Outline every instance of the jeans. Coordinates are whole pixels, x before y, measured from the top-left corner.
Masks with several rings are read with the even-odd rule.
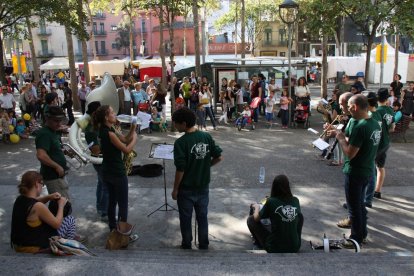
[[[258,107],[254,109],[253,112],[253,120],[256,124],[258,121],[259,113],[259,109]]]
[[[281,110],[281,116],[282,126],[287,126],[288,124],[289,117],[289,113],[288,110],[281,109],[280,112]]]
[[[374,166],[371,176],[369,178],[368,184],[366,189],[365,202],[367,204],[372,204],[372,201],[376,185],[376,167]]]
[[[209,195],[209,190],[195,191],[179,190],[177,198],[177,203],[179,211],[180,225],[181,232],[182,238],[182,246],[186,248],[191,248],[192,236],[192,230],[191,225],[193,208],[194,208],[198,227],[198,231],[199,247],[204,249],[208,248],[209,243],[208,236],[208,222],[207,215],[208,211]]]
[[[211,106],[207,107],[205,107],[206,119],[208,115],[208,117],[209,117],[214,128],[215,126],[216,128],[215,120],[212,110]]]
[[[96,192],[96,208],[98,213],[102,216],[106,216],[108,212],[108,199],[109,201],[108,189],[102,179],[102,165],[98,164],[93,164],[94,168],[97,173],[97,179],[98,177]]]
[[[107,187],[109,196],[108,211],[108,219],[109,227],[111,231],[117,227],[117,221],[115,215],[117,204],[118,206],[118,221],[127,222],[128,212],[128,179],[126,175],[119,176],[117,175],[108,175],[103,172],[102,175],[104,183]]]
[[[370,177],[354,176],[345,173],[345,190],[346,200],[351,221],[352,221],[350,238],[354,239],[360,244],[367,235],[367,213],[364,201],[365,197],[366,188]]]

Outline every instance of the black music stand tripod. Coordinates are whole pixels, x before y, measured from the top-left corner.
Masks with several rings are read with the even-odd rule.
[[[160,159],[164,160],[163,161],[163,165],[164,185],[164,204],[163,204],[159,207],[147,215],[147,217],[149,217],[153,214],[158,211],[162,211],[166,212],[171,211],[178,211],[177,209],[169,204],[167,200],[166,179],[166,173],[165,160],[173,160],[173,145],[164,143],[153,143],[151,146],[150,155],[149,153],[149,158]]]

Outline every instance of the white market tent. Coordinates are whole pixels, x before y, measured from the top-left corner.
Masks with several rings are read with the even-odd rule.
[[[125,63],[123,60],[109,60],[101,61],[93,60],[88,63],[89,65],[90,76],[103,76],[106,71],[112,75],[124,75]]]
[[[69,62],[67,58],[54,58],[49,61],[39,66],[40,70],[57,70],[61,69],[64,70],[69,69]]]
[[[385,45],[387,45],[386,58],[386,62],[384,64],[383,83],[390,83],[393,81],[393,77],[395,58],[395,50],[386,40]],[[377,48],[371,50],[370,66],[370,70],[368,80],[371,83],[380,83],[381,66],[380,62],[376,61]],[[408,67],[409,55],[401,52],[399,52],[398,61],[398,68],[397,72],[402,76],[401,82],[406,82],[407,78]]]
[[[365,64],[366,58],[364,57],[348,57],[334,56],[332,57],[328,57],[328,70],[327,77],[330,78],[336,78],[337,76],[337,72],[344,72],[349,76],[355,76],[359,72],[365,72]]]

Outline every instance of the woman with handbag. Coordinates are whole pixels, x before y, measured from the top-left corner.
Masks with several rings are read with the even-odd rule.
[[[208,85],[208,83],[203,83],[202,86],[202,88],[199,93],[199,100],[200,104],[203,104],[205,110],[206,116],[207,118],[207,115],[210,119],[214,130],[217,130],[215,120],[211,106],[211,104],[212,94]]]
[[[65,229],[75,229],[74,220],[71,225],[63,225],[63,219],[64,207],[68,201],[65,197],[62,197],[59,193],[55,193],[44,196],[40,196],[44,185],[41,174],[35,171],[28,171],[23,174],[20,184],[18,185],[19,195],[14,203],[12,215],[11,232],[11,244],[16,252],[27,253],[35,253],[45,249],[49,248],[49,238],[58,235],[58,231],[62,231]],[[56,215],[52,214],[46,205],[46,203],[53,200],[57,201],[58,208]],[[61,236],[66,233],[60,232]]]
[[[130,240],[133,241],[137,239],[138,235],[132,235],[133,226],[127,223],[128,215],[128,179],[126,170],[122,155],[129,155],[134,149],[137,139],[137,135],[135,131],[136,127],[136,121],[131,123],[131,127],[128,134],[125,136],[117,132],[114,127],[117,122],[116,114],[112,108],[107,105],[103,105],[96,110],[93,116],[93,124],[95,129],[99,129],[99,134],[101,150],[103,155],[102,168],[102,179],[108,190],[109,199],[108,208],[108,221],[110,232],[126,233],[130,234]],[[118,215],[116,221],[116,211],[118,205]]]

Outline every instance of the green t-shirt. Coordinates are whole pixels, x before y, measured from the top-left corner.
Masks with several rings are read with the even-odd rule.
[[[377,113],[379,113],[381,120],[382,123],[380,125],[382,130],[381,137],[381,141],[378,150],[379,151],[383,149],[388,146],[390,142],[389,135],[389,130],[393,122],[393,117],[394,113],[391,107],[387,106],[379,106],[377,109]]]
[[[99,145],[98,136],[98,131],[96,131],[93,127],[91,123],[89,123],[85,129],[85,139],[88,145],[92,143],[93,141],[93,145]]]
[[[351,119],[345,131],[345,136],[349,137],[349,144],[359,149],[355,157],[350,160],[345,154],[344,161],[343,173],[351,175],[367,177],[371,175],[374,165],[374,161],[381,138],[381,128],[376,120],[372,118],[357,120]]]
[[[351,88],[351,84],[347,84],[340,82],[342,83],[337,84],[335,88],[340,90],[342,92],[350,92]]]
[[[269,197],[259,214],[261,219],[270,218],[271,224],[271,233],[267,238],[265,242],[265,248],[268,253],[295,253],[299,251],[301,244],[301,234],[298,230],[299,215],[301,212],[300,206],[298,198],[294,197],[287,200],[282,200],[275,197]]]
[[[61,138],[60,134],[54,131],[48,127],[44,126],[37,132],[35,141],[36,149],[41,149],[45,150],[49,157],[55,162],[60,165],[63,169],[67,169],[66,159],[62,150],[60,139]],[[59,178],[59,177],[55,170],[51,167],[44,165],[42,162],[41,165],[40,172],[44,180],[51,180]]]
[[[114,146],[110,140],[109,136],[109,132],[115,132],[114,128],[109,128],[106,126],[102,126],[99,131],[99,135],[101,151],[103,155],[102,168],[103,173],[110,175],[122,176],[126,175],[125,164],[124,166],[122,152]]]
[[[196,130],[196,132],[186,133],[174,142],[174,162],[177,171],[184,172],[183,178],[180,184],[180,189],[186,190],[197,191],[209,189],[211,160],[214,158],[220,157],[222,151],[220,147],[216,145],[210,134]]]
[[[189,83],[183,83],[182,87],[183,95],[184,98],[190,98],[191,94],[190,89],[191,91],[191,84]]]

